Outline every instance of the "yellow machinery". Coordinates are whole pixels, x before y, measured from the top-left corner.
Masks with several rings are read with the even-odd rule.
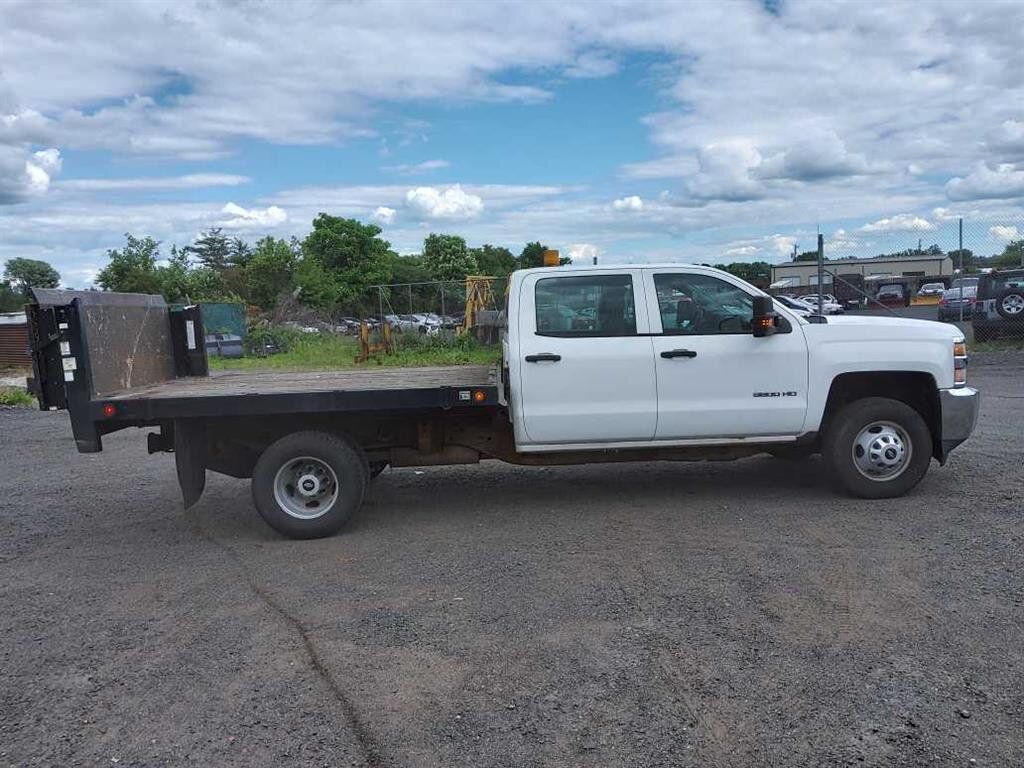
[[[466,291],[465,312],[464,323],[460,329],[460,333],[468,332],[477,325],[477,319],[480,311],[493,308],[496,304],[491,282],[496,278],[488,276],[467,276],[465,280]]]
[[[371,356],[376,357],[379,363],[379,354],[394,354],[394,347],[392,336],[392,330],[390,325],[383,317],[380,333],[380,341],[371,343],[371,330],[365,320],[360,323],[359,334],[359,340],[360,350],[355,359],[355,363],[359,364],[367,361]]]

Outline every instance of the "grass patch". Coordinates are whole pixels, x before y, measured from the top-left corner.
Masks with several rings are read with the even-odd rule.
[[[1004,352],[1011,351],[1024,351],[1024,338],[1017,338],[1013,339],[998,339],[990,341],[971,343],[968,347],[970,353]]]
[[[0,407],[32,407],[36,402],[34,398],[22,389],[14,387],[0,387]]]
[[[359,349],[358,341],[351,337],[327,333],[314,334],[299,334],[282,345],[283,351],[266,357],[248,356],[238,359],[209,358],[210,370],[329,370],[345,368],[371,368],[379,365],[390,367],[410,367],[479,364],[491,364],[500,359],[500,346],[485,346],[468,337],[433,337],[417,334],[395,334],[397,352],[392,355],[381,355],[378,362],[373,359],[357,366],[354,361]]]

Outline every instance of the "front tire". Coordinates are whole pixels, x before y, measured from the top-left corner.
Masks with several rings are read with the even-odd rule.
[[[822,457],[832,480],[840,489],[853,496],[870,499],[892,498],[905,494],[921,480],[929,467],[932,451],[932,437],[924,418],[915,409],[903,402],[887,398],[865,398],[845,405],[829,420],[822,446]]]
[[[260,457],[254,469],[251,487],[255,506],[266,523],[285,536],[296,539],[322,538],[336,533],[362,504],[369,478],[369,468],[360,449],[341,437],[323,432],[305,431],[288,435],[271,444]]]

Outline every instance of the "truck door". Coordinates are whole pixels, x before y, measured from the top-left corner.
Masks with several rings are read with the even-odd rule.
[[[641,269],[616,272],[555,271],[527,275],[520,287],[518,322],[519,417],[517,427],[517,445],[530,445],[602,442],[643,441],[653,439],[657,413],[657,397],[652,349]]]
[[[645,273],[649,311],[652,316],[654,352],[659,399],[656,440],[699,438],[790,435],[800,434],[807,409],[808,353],[802,325],[794,320],[789,331],[758,339],[751,332],[753,294],[739,281],[734,283],[709,271],[669,269],[647,269]]]

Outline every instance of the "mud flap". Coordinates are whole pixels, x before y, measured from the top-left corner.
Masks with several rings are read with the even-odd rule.
[[[177,474],[183,497],[184,506],[187,510],[200,499],[205,487],[206,477],[205,456],[206,440],[205,425],[203,421],[180,419],[174,421],[174,446]]]

